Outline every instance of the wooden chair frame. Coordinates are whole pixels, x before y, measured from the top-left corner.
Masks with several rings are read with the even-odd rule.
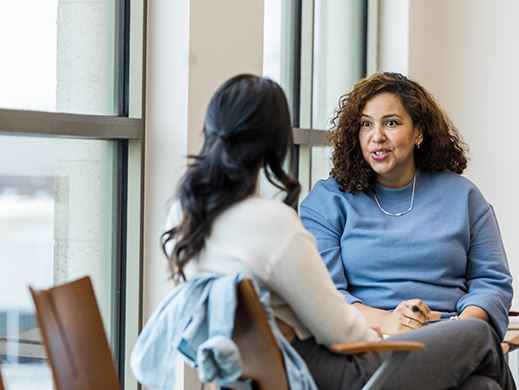
[[[1,369],[0,371],[0,390],[4,390],[5,389],[4,387],[3,378],[2,380]]]
[[[71,389],[86,390],[101,388],[108,390],[119,390],[119,381],[96,301],[90,277],[86,277],[45,290],[30,289],[35,305],[37,319],[57,390]],[[239,381],[225,386],[217,383],[217,388],[250,389],[271,389],[288,390],[288,382],[282,353],[273,334],[260,301],[251,280],[247,278],[238,284],[238,300],[233,337],[238,346],[242,359],[243,372]],[[369,351],[392,352],[385,360],[363,389],[374,390],[380,388],[382,384],[400,364],[407,353],[424,348],[423,344],[411,342],[382,342],[371,343],[336,344],[329,348],[336,353],[360,353]]]
[[[288,383],[284,365],[282,353],[275,339],[258,296],[250,279],[243,279],[238,286],[238,305],[236,313],[233,338],[238,346],[242,360],[243,371],[240,380],[234,383],[225,385],[216,383],[218,389],[269,389],[288,390]],[[340,354],[360,353],[372,351],[381,352],[392,352],[383,362],[363,388],[365,390],[375,390],[381,388],[384,382],[398,367],[409,352],[423,349],[425,344],[414,342],[395,342],[381,341],[379,342],[363,342],[347,344],[335,344],[329,348],[334,352]]]
[[[36,290],[29,287],[35,306],[37,320],[56,386],[58,390],[89,390],[93,389],[116,390],[120,389],[117,373],[103,325],[90,278],[85,277],[80,279],[44,290]]]

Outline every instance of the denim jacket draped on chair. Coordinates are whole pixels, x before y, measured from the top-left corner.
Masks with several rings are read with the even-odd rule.
[[[153,389],[171,389],[175,381],[176,352],[180,352],[191,365],[197,368],[200,381],[207,382],[217,380],[223,383],[235,381],[241,374],[241,366],[238,348],[232,340],[232,335],[237,304],[237,284],[244,278],[238,274],[234,276],[200,276],[180,285],[164,298],[147,322],[138,339],[131,356],[131,367],[139,382]],[[268,292],[260,289],[255,283],[257,292],[264,307],[270,324],[283,353],[290,387],[294,389],[317,389],[303,360],[284,338],[275,323]]]

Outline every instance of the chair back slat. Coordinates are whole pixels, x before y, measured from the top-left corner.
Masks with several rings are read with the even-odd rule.
[[[0,370],[0,390],[5,390],[2,377],[1,372]]]
[[[59,319],[52,305],[48,294],[44,291],[38,291],[30,288],[31,294],[35,305],[37,321],[38,322],[44,346],[51,368],[53,376],[58,388],[62,388],[62,383],[73,384],[77,388],[79,380],[77,370],[74,364],[74,359],[63,330],[63,325],[59,323]],[[57,365],[52,362],[58,362],[60,370],[56,371]]]
[[[254,380],[260,389],[289,390],[282,353],[272,332],[262,305],[250,279],[243,279],[238,286],[238,303],[233,334],[233,338],[238,346],[240,352],[243,368],[242,378]]]
[[[42,291],[31,290],[36,309],[37,317],[43,340],[56,384],[58,389],[75,389],[79,390],[98,389],[114,390],[119,389],[119,384],[117,374],[91,282],[89,276]]]

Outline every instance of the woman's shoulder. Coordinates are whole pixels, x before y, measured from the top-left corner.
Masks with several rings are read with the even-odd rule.
[[[471,191],[479,191],[478,187],[468,178],[457,173],[446,170],[440,171],[431,171],[425,172],[421,171],[420,173],[426,181],[429,181],[440,187],[447,187],[451,189],[454,188],[458,190]]]
[[[348,193],[341,191],[337,182],[333,177],[330,177],[326,179],[319,180],[313,185],[310,191],[305,198],[302,203],[303,206],[314,204],[321,204],[327,201],[332,198],[338,197],[342,198],[347,197]]]
[[[294,238],[302,234],[308,234],[305,229],[295,210],[278,200],[253,197],[237,203],[223,213],[215,220],[211,234],[213,239],[219,242],[233,243],[248,252],[260,257],[267,256],[273,259],[278,257],[274,254],[287,247]]]
[[[329,178],[318,180],[312,187],[312,189],[310,193],[323,193],[336,194],[340,194],[344,193],[339,188],[339,186],[335,178],[331,177],[327,177]]]
[[[434,188],[444,196],[462,197],[468,201],[470,206],[474,206],[481,207],[485,209],[489,207],[488,203],[478,186],[468,178],[459,174],[444,170],[446,171],[425,172],[421,172],[426,182],[432,188]]]
[[[302,202],[300,208],[301,215],[306,215],[307,212],[313,213],[317,213],[321,215],[332,216],[337,216],[340,209],[344,214],[350,205],[358,203],[359,199],[364,197],[362,196],[356,196],[357,194],[341,191],[337,182],[332,176],[326,179],[317,181],[313,186],[311,190]]]
[[[291,212],[292,208],[281,201],[276,199],[266,198],[259,196],[252,196],[236,204],[234,207],[246,209],[253,211],[257,210],[261,210],[267,212],[272,212],[277,213],[279,212],[284,213]]]
[[[170,205],[166,220],[165,230],[169,230],[176,226],[180,224],[182,217],[182,211],[179,199],[175,199]]]
[[[224,218],[235,219],[245,219],[251,221],[257,226],[263,224],[281,226],[295,225],[299,226],[300,222],[299,218],[295,210],[281,201],[273,199],[269,199],[258,197],[250,197],[238,203],[230,208],[225,214]]]

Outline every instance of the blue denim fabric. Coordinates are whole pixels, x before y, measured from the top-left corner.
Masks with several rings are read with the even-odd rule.
[[[166,296],[150,318],[139,336],[131,355],[131,367],[138,381],[152,389],[171,389],[175,381],[175,359],[178,350],[187,361],[198,369],[199,378],[205,382],[217,380],[223,383],[235,381],[241,375],[241,366],[238,349],[231,339],[237,301],[237,285],[244,276],[201,276],[182,284]],[[303,360],[284,338],[275,323],[268,292],[259,290],[255,285],[267,313],[267,317],[284,355],[289,384],[292,389],[312,390],[317,389]]]
[[[230,340],[232,333],[236,303],[236,286],[241,278],[239,276],[227,277],[204,276],[196,278],[177,287],[165,297],[153,313],[140,334],[132,352],[131,361],[131,366],[135,376],[139,382],[153,389],[171,389],[175,381],[176,352],[181,351],[189,364],[196,366],[196,355],[199,345],[212,336],[218,335],[209,333],[210,324],[213,331]],[[242,369],[238,366],[232,378],[238,378]],[[215,298],[222,295],[220,304]],[[209,309],[209,301],[214,306]]]

